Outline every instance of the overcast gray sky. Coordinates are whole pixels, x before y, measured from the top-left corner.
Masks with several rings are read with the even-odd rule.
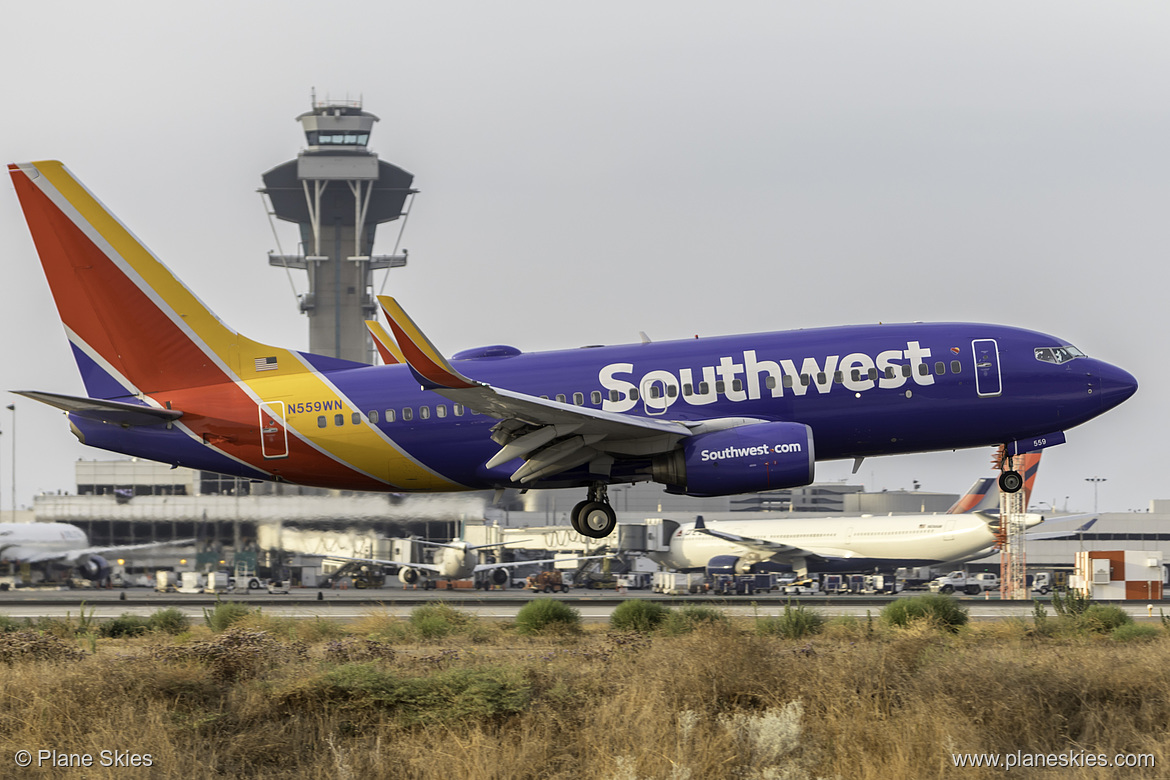
[[[633,2],[361,2],[328,7],[316,2],[40,2],[7,7],[0,67],[6,82],[0,137],[5,162],[60,158],[222,318],[254,339],[307,349],[307,327],[283,273],[265,262],[275,242],[257,192],[262,172],[296,155],[304,141],[295,119],[317,97],[360,98],[379,117],[371,144],[383,158],[414,172],[420,193],[405,234],[411,265],[392,274],[388,287],[446,353],[485,343],[509,343],[526,350],[636,341],[639,329],[658,339],[881,321],[966,320],[999,322],[1049,332],[1136,374],[1142,388],[1126,405],[1068,434],[1068,443],[1047,453],[1034,500],[1092,510],[1091,476],[1101,476],[1101,510],[1144,510],[1151,498],[1170,497],[1161,444],[1170,438],[1169,362],[1159,351],[1167,329],[1167,207],[1170,203],[1170,5],[1162,3],[998,2],[963,3]],[[0,388],[81,393],[82,387],[8,179],[1,200]],[[35,492],[73,489],[73,460],[107,455],[75,443],[60,413],[5,393],[3,404],[17,402],[17,498],[23,506]],[[986,470],[990,450],[868,460],[857,477],[869,487],[960,492]],[[10,504],[12,413],[0,409],[0,502]],[[820,479],[845,479],[850,463],[820,464]],[[383,226],[376,252],[391,251],[395,232]],[[286,252],[296,240],[287,225],[279,233]]]

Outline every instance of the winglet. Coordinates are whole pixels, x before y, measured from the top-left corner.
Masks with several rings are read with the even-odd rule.
[[[425,389],[466,389],[481,386],[455,370],[392,297],[388,296],[377,296],[386,315],[392,332],[403,354],[403,358]]]
[[[367,320],[365,323],[373,339],[374,344],[384,364],[389,365],[407,363],[401,350],[381,324],[374,320]]]

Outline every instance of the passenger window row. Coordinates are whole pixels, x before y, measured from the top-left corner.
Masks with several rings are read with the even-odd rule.
[[[392,423],[397,420],[408,421],[415,419],[415,407],[405,407],[401,409],[388,408],[383,411],[375,410],[368,411],[365,416],[373,425],[381,422]],[[433,416],[440,419],[448,417],[449,409],[444,403],[433,407]],[[417,410],[418,419],[424,420],[432,418],[432,406],[419,406]],[[465,415],[465,407],[461,404],[453,404],[449,412],[454,416],[460,417]],[[333,418],[333,426],[340,427],[346,424],[346,414],[335,414]],[[326,428],[329,424],[328,416],[320,415],[317,419],[318,428]],[[350,417],[353,425],[361,424],[363,415],[359,412],[353,412]]]

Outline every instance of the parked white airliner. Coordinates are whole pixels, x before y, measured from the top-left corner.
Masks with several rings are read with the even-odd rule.
[[[102,554],[115,555],[131,551],[195,543],[195,539],[184,539],[162,542],[115,546],[90,546],[86,533],[74,525],[63,523],[35,523],[0,523],[0,563],[23,564],[46,564],[53,563],[74,568],[85,578],[95,582],[105,581],[109,574],[109,566]]]
[[[896,568],[962,562],[983,557],[993,552],[997,543],[999,492],[994,478],[980,479],[947,513],[795,519],[790,516],[706,523],[702,517],[673,529],[667,551],[648,554],[653,560],[675,571],[707,570],[712,573],[747,573],[764,563],[785,565],[800,573],[892,571]],[[1051,520],[1047,530],[1027,532],[1026,539],[1056,538],[1080,533],[1096,521],[1096,515],[1074,515]],[[1026,495],[1030,495],[1039,460],[1039,454],[1031,456],[1026,463]],[[1031,529],[1045,520],[1040,514],[1025,514],[1024,523]],[[1073,521],[1083,523],[1077,528],[1068,527]]]

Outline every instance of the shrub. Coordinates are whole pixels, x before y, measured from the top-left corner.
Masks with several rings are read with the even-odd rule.
[[[210,640],[158,648],[154,654],[163,660],[196,661],[207,666],[216,680],[222,682],[232,682],[256,676],[262,671],[290,659],[307,657],[307,650],[302,643],[282,643],[263,631],[236,628],[227,630]]]
[[[1121,607],[1114,605],[1090,604],[1076,619],[1076,623],[1079,628],[1095,633],[1107,634],[1124,625],[1133,623],[1132,619]]]
[[[541,598],[529,602],[518,611],[515,623],[517,632],[523,634],[533,634],[548,631],[575,632],[580,628],[580,615],[579,611],[558,600]]]
[[[252,609],[243,603],[230,601],[218,601],[212,610],[204,609],[204,618],[207,625],[214,632],[219,633],[226,630],[232,625],[252,613]]]
[[[362,639],[355,637],[348,637],[327,642],[325,646],[325,660],[336,663],[346,663],[382,660],[393,660],[397,652],[388,644],[369,639]]]
[[[673,636],[689,633],[702,626],[711,627],[729,625],[729,621],[724,613],[716,608],[704,605],[689,604],[679,608],[669,610],[661,625],[661,629],[663,633]]]
[[[523,712],[531,697],[531,690],[518,671],[500,668],[464,668],[441,671],[422,677],[404,677],[397,671],[383,669],[369,663],[348,663],[334,667],[298,685],[285,696],[286,704],[302,703],[315,712],[323,705],[350,711],[375,710],[390,711],[407,725],[448,722],[466,719],[475,721]]]
[[[0,662],[8,664],[25,661],[50,660],[72,661],[81,659],[86,654],[54,635],[30,630],[19,630],[0,633]]]
[[[100,636],[111,638],[134,636],[145,634],[150,628],[148,618],[125,613],[118,617],[100,624]]]
[[[615,608],[610,618],[610,624],[614,629],[646,632],[653,631],[664,621],[669,613],[670,609],[658,603],[642,599],[631,599],[624,601]]]
[[[775,617],[768,617],[757,619],[756,624],[756,632],[763,635],[772,635],[790,639],[798,639],[818,633],[822,630],[825,622],[824,616],[802,604],[786,604],[783,615]]]
[[[20,624],[18,621],[8,616],[0,614],[0,633],[19,630]]]
[[[181,634],[189,629],[190,623],[189,617],[176,607],[171,607],[157,610],[148,617],[149,629],[173,635]]]
[[[1163,633],[1160,627],[1154,625],[1135,623],[1131,622],[1120,625],[1114,629],[1111,634],[1112,639],[1122,642],[1133,641],[1151,641],[1161,637]]]
[[[924,621],[936,627],[954,632],[969,621],[967,611],[955,598],[941,594],[926,594],[916,596],[900,598],[886,606],[881,613],[881,620],[888,625],[904,628],[917,621]]]
[[[448,604],[441,602],[421,605],[413,609],[409,619],[409,623],[413,631],[421,638],[430,640],[442,638],[458,632],[468,625],[472,620],[471,616],[455,609]]]

